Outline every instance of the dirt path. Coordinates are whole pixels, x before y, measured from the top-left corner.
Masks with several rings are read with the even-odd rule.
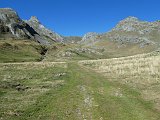
[[[83,98],[80,105],[79,106],[77,110],[78,110],[78,116],[79,120],[83,120],[81,119],[86,120],[93,120],[93,115],[91,114],[93,114],[91,109],[93,109],[94,99],[92,95],[91,96],[91,92],[88,87],[87,89],[87,86],[82,85],[80,85],[82,86],[77,86],[80,91],[81,95],[82,93]]]

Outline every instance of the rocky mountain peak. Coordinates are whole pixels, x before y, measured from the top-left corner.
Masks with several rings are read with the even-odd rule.
[[[155,44],[156,41],[158,41],[160,33],[160,24],[157,22],[150,22],[139,20],[138,18],[134,17],[129,17],[121,21],[117,24],[115,28],[114,28],[108,33],[107,34],[110,40],[111,39],[112,41],[116,41],[124,43],[140,43],[144,44],[142,46],[150,44]]]
[[[0,8],[0,23],[3,24],[8,24],[18,22],[20,22],[20,19],[18,15],[13,9],[9,8]]]
[[[140,20],[138,18],[133,16],[130,16],[125,19],[121,21],[130,22],[138,22]]]
[[[114,29],[111,30],[114,31],[127,31],[128,32],[132,31],[136,31],[142,28],[145,28],[146,26],[150,26],[150,23],[148,22],[142,21],[135,17],[130,16],[130,17],[125,18],[124,20],[120,21]]]
[[[40,22],[36,16],[30,16],[32,17],[28,20],[34,22],[41,24],[40,23]]]
[[[30,38],[34,38],[34,34],[36,34],[36,32],[27,24],[22,20],[20,18],[16,12],[17,11],[12,10],[14,9],[8,8],[1,8],[0,11],[0,23],[1,29],[0,34],[5,38],[12,37],[20,39],[22,39],[26,38],[26,39]]]
[[[52,42],[50,43],[55,42],[62,42],[63,40],[63,39],[60,35],[53,31],[47,28],[43,25],[41,23],[36,16],[32,16],[28,21],[25,22],[28,23],[41,37],[49,42]]]
[[[63,38],[61,36],[54,32],[50,30],[43,26],[37,18],[38,17],[33,16],[27,21],[23,21],[13,9],[9,8],[0,8],[0,34],[1,38],[6,39],[10,38],[21,39],[31,39],[36,41],[42,44],[48,45],[53,43],[55,42],[59,42],[63,41]]]

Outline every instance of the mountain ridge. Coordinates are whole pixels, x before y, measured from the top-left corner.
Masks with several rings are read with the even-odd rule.
[[[160,22],[158,21],[150,22],[142,21],[135,17],[130,16],[122,20],[112,29],[108,32],[102,33],[101,34],[94,32],[90,32],[86,33],[83,37],[73,36],[68,37],[62,36],[53,31],[52,31],[44,26],[37,17],[33,16],[28,20],[22,20],[18,15],[13,9],[0,9],[0,38],[7,36],[6,40],[10,38],[14,37],[14,39],[24,39],[38,42],[42,46],[46,46],[46,48],[41,50],[45,50],[46,55],[43,55],[44,61],[54,61],[54,60],[58,61],[78,59],[101,59],[119,57],[131,56],[132,55],[151,52],[159,48],[160,44]],[[10,27],[7,26],[9,23]],[[11,33],[14,32],[15,34]]]
[[[31,39],[40,43],[44,45],[49,45],[55,42],[62,42],[63,40],[63,38],[59,35],[57,33],[53,32],[50,30],[46,28],[41,24],[40,24],[39,20],[35,17],[30,17],[32,18],[28,21],[25,21],[20,18],[17,12],[10,8],[1,8],[0,11],[0,21],[1,35],[3,39],[3,34],[7,34],[4,37],[5,38],[25,39]],[[8,33],[8,37],[7,35]]]

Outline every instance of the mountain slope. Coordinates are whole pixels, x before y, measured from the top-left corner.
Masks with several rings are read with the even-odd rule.
[[[43,58],[46,51],[47,51],[47,47],[57,42],[62,42],[63,38],[59,35],[56,33],[49,30],[42,25],[36,18],[37,17],[33,17],[29,20],[29,24],[25,21],[23,21],[13,9],[9,8],[0,8],[0,62],[20,62],[37,61],[41,61]]]
[[[29,19],[31,20],[25,21],[41,36],[41,37],[49,42],[53,43],[56,42],[62,42],[63,40],[63,38],[58,34],[50,30],[43,26],[37,18],[38,17],[33,16]]]
[[[93,32],[85,34],[81,41],[79,42],[82,48],[88,48],[93,50],[97,50],[101,49],[102,51],[101,53],[102,55],[96,58],[108,58],[121,57],[133,55],[138,54],[151,52],[157,50],[160,46],[160,23],[159,21],[151,22],[142,21],[135,17],[129,17],[119,22],[111,31],[101,34],[95,33]]]
[[[46,48],[42,46],[36,42],[27,40],[22,40],[22,39],[20,40],[0,40],[0,63],[13,62],[26,62],[37,61],[41,61],[43,58],[44,53],[46,52]]]

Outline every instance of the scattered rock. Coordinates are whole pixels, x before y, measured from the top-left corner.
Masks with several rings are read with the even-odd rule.
[[[53,75],[55,76],[53,77],[60,77],[66,75],[66,73],[58,73]]]

